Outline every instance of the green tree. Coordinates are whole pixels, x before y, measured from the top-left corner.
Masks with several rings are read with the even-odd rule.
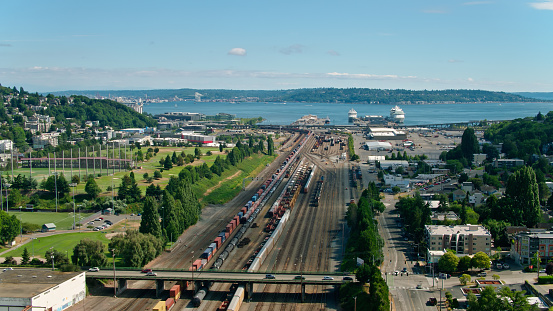
[[[105,254],[105,247],[100,241],[87,239],[83,239],[73,248],[72,262],[77,265],[82,266],[94,266],[101,267],[107,265],[108,260]]]
[[[454,272],[457,268],[459,262],[459,258],[452,252],[448,251],[439,259],[438,264],[438,268],[442,271],[450,273]]]
[[[20,222],[15,215],[9,215],[5,211],[0,210],[0,242],[3,244],[13,241],[15,237],[19,234],[20,230]]]
[[[21,206],[23,198],[19,189],[11,189],[11,190],[8,197],[9,199],[9,206],[13,208],[17,208],[17,207]]]
[[[160,179],[162,178],[162,174],[159,170],[155,170],[154,173],[154,178],[156,179]]]
[[[25,247],[22,254],[21,265],[27,265],[30,261],[30,257],[29,252],[27,248],[28,247]]]
[[[535,305],[530,305],[524,291],[513,291],[506,287],[502,287],[499,292],[500,296],[504,298],[502,301],[504,305],[504,310],[511,311],[522,311],[539,310]]]
[[[151,234],[160,239],[162,235],[160,221],[160,216],[158,212],[157,205],[153,197],[146,197],[143,210],[139,231],[141,233],[147,234]]]
[[[510,208],[517,219],[528,227],[534,227],[541,221],[541,211],[539,201],[539,193],[534,170],[530,167],[524,166],[509,177],[506,188],[505,195],[510,201]]]
[[[85,191],[92,199],[96,199],[101,192],[101,190],[99,186],[97,184],[94,178],[89,178],[85,186]]]
[[[272,135],[269,135],[267,139],[267,153],[270,157],[271,156],[274,154],[274,142],[272,138]]]
[[[473,267],[482,269],[486,269],[490,268],[490,259],[488,255],[483,252],[478,252],[472,257],[471,264]]]
[[[171,158],[168,154],[167,157],[165,159],[163,166],[165,170],[168,170],[172,168],[173,166],[173,162],[172,164]]]
[[[467,283],[471,282],[471,276],[468,274],[464,274],[459,277],[460,284],[461,283],[464,287]],[[464,256],[467,257],[469,256]]]
[[[369,280],[371,272],[370,266],[365,264],[363,264],[357,269],[356,274],[356,279],[362,284],[366,284]]]
[[[463,272],[461,271],[466,271],[472,268],[472,266],[471,257],[467,256],[464,256],[460,258],[457,268],[458,271]]]
[[[499,280],[500,278],[500,276],[496,274],[493,274],[492,277],[494,280]]]
[[[469,161],[469,163],[472,162],[473,156],[473,154],[478,153],[479,153],[479,147],[478,140],[476,136],[473,128],[467,128],[463,133],[461,143],[461,149],[463,157]]]

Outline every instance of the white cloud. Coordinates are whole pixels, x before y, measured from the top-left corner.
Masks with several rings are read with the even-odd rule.
[[[327,76],[332,77],[340,78],[359,79],[367,79],[380,80],[384,79],[386,80],[393,79],[391,80],[408,79],[414,79],[418,78],[415,76],[406,76],[390,75],[386,75],[364,74],[342,73],[334,72],[330,72],[332,73],[326,73]]]
[[[339,54],[338,52],[334,50],[330,50],[326,52],[329,53],[327,54],[334,56],[340,56],[340,52]]]
[[[246,50],[243,48],[232,48],[229,52],[228,50],[228,55],[245,56],[246,56]]]
[[[289,55],[295,53],[302,53],[305,46],[304,46],[300,44],[297,44],[281,49],[280,52],[286,55]]]
[[[449,63],[459,63],[464,62],[462,60],[452,59],[448,60]]]
[[[530,6],[536,9],[541,10],[553,10],[553,0],[546,0],[546,1],[530,3]]]
[[[467,77],[467,81],[470,82],[474,82],[474,79],[469,77],[468,79]]]

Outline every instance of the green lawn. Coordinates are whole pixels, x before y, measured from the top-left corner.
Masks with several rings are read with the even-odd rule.
[[[58,230],[68,230],[72,228],[73,224],[73,213],[59,212],[61,213],[49,212],[9,212],[10,215],[16,215],[16,217],[24,222],[36,224],[41,226],[46,223],[54,223],[57,227]],[[85,218],[91,215],[90,213],[80,213],[82,214],[77,213],[75,219],[78,222],[80,218]]]
[[[109,240],[105,237],[103,232],[80,232],[75,233],[70,233],[53,235],[53,236],[44,237],[28,242],[24,247],[20,247],[3,255],[5,257],[9,256],[16,257],[21,257],[24,248],[27,247],[30,255],[33,256],[33,250],[35,256],[45,257],[44,255],[51,247],[63,253],[67,252],[68,256],[71,256],[74,247],[81,240],[87,238],[100,241],[107,247]],[[108,256],[108,252],[106,250],[106,256]]]

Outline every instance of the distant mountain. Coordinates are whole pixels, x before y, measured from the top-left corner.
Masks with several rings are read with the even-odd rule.
[[[545,100],[553,100],[553,92],[515,92],[517,93],[512,93],[518,95],[525,97],[538,99]]]
[[[111,98],[122,97],[134,99],[153,99],[173,101],[188,100],[193,100],[196,92],[201,94],[201,101],[221,101],[276,102],[343,103],[376,104],[417,104],[440,103],[468,103],[491,102],[529,102],[536,101],[535,97],[531,98],[516,94],[478,90],[426,90],[418,91],[398,89],[394,90],[359,88],[311,88],[309,89],[272,90],[246,90],[188,89],[143,90],[83,91],[72,91],[54,92],[58,96],[81,95],[89,97],[107,97]],[[539,100],[548,100],[544,98]]]

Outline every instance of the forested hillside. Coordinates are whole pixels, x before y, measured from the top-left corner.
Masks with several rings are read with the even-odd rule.
[[[528,102],[537,101],[536,99],[503,92],[494,92],[479,90],[425,90],[419,91],[398,89],[394,90],[359,88],[306,88],[304,89],[276,90],[220,90],[208,89],[204,90],[196,89],[148,90],[134,91],[130,90],[116,91],[72,91],[56,92],[55,95],[85,95],[91,97],[98,95],[103,96],[138,98],[154,98],[162,100],[192,100],[196,92],[200,93],[202,101],[213,101],[217,100],[230,101],[290,102],[333,103],[393,104],[398,103],[407,104],[438,103],[449,102],[453,103],[504,102]]]

